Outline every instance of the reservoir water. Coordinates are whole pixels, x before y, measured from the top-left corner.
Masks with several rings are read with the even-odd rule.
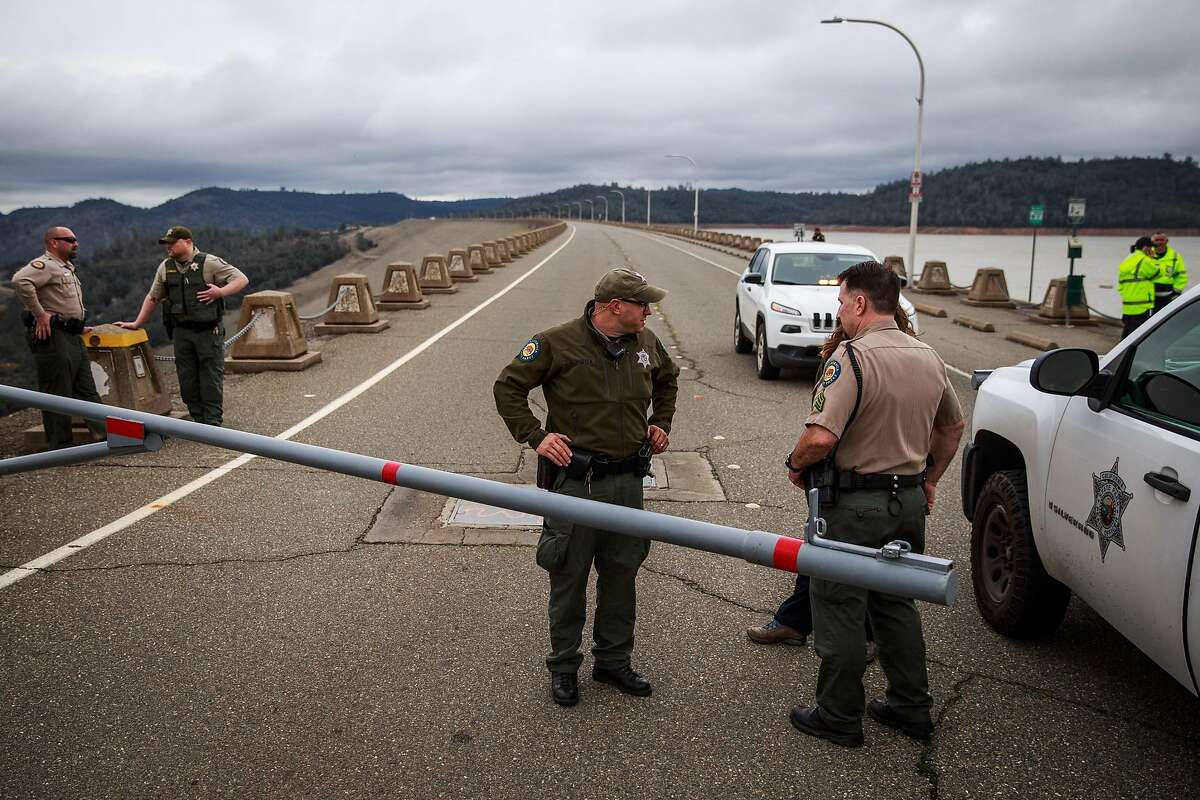
[[[1032,236],[929,234],[917,232],[916,263],[922,266],[926,260],[940,260],[946,262],[953,284],[969,287],[979,267],[1003,268],[1011,298],[1025,301],[1029,295],[1031,246]],[[1120,299],[1115,288],[1117,268],[1136,236],[1082,236],[1083,258],[1075,260],[1075,274],[1084,276],[1085,293],[1090,306],[1109,316],[1120,317]],[[1038,234],[1032,296],[1035,302],[1040,302],[1051,279],[1066,276],[1068,271],[1067,236]],[[868,248],[879,256],[898,255],[907,260],[908,233],[868,233],[844,231],[825,231],[827,243],[852,243]],[[1189,287],[1200,280],[1200,237],[1172,237],[1170,243],[1190,265]],[[793,241],[792,229],[715,227],[711,230],[781,241]],[[908,265],[909,275],[915,271]]]

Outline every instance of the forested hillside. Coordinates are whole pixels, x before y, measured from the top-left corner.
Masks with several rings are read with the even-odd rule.
[[[1017,158],[975,163],[926,174],[919,219],[924,226],[1013,227],[1025,225],[1030,204],[1046,204],[1045,226],[1065,228],[1068,198],[1086,198],[1088,228],[1182,228],[1200,226],[1200,167],[1190,156],[1179,161],[1166,154],[1159,158],[1124,158],[1066,161],[1060,158]],[[790,193],[704,188],[701,177],[700,224],[779,224],[806,223],[904,227],[909,222],[908,178],[880,185],[868,193]],[[500,206],[503,211],[521,213],[571,203],[572,216],[579,212],[572,202],[608,195],[610,219],[620,219],[621,198],[609,191],[616,188],[625,193],[627,221],[644,223],[646,216],[645,188],[587,184],[515,200]],[[651,193],[651,217],[655,223],[691,223],[694,195],[689,187],[676,186]],[[589,205],[583,203],[584,217],[589,216]],[[598,213],[604,204],[595,200]]]

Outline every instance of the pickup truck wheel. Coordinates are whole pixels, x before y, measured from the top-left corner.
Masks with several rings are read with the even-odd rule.
[[[771,364],[768,352],[764,325],[760,319],[756,326],[755,348],[756,372],[759,378],[765,380],[773,380],[778,378],[780,370]]]
[[[740,310],[735,299],[734,340],[734,349],[736,353],[745,354],[752,352],[754,348],[754,342],[749,338],[744,335],[740,314]]]
[[[1046,573],[1038,554],[1031,530],[1025,474],[1020,471],[999,471],[990,476],[982,488],[973,519],[971,546],[972,581],[977,605],[984,620],[998,632],[1013,638],[1036,638],[1053,632],[1062,621],[1070,596],[1069,589]]]

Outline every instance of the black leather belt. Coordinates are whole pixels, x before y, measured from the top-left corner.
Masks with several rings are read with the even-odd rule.
[[[900,489],[919,487],[925,482],[924,473],[913,475],[877,474],[861,474],[847,471],[839,473],[838,482],[838,488],[845,491],[864,490],[883,490],[896,491]]]
[[[219,325],[219,321],[209,322],[208,323],[182,320],[175,320],[174,325],[178,327],[194,331],[203,331],[212,329]]]

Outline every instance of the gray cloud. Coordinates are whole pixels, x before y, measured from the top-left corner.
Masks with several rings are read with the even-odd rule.
[[[906,176],[912,167],[917,82],[915,59],[902,38],[879,26],[818,24],[832,14],[884,18],[904,28],[922,50],[928,74],[924,150],[925,170],[1005,155],[1200,155],[1197,41],[1200,27],[1188,6],[1179,1],[959,2],[820,4],[809,2],[610,2],[602,4],[385,2],[377,0],[325,7],[268,2],[153,3],[115,0],[100,5],[63,0],[50,11],[27,3],[11,10],[0,34],[0,170],[0,208],[68,203],[96,195],[149,205],[203,185],[345,191],[395,190],[422,197],[518,195],[586,181],[660,185],[692,180],[687,162],[662,158],[666,152],[686,152],[700,163],[700,185],[785,190],[858,190]]]

